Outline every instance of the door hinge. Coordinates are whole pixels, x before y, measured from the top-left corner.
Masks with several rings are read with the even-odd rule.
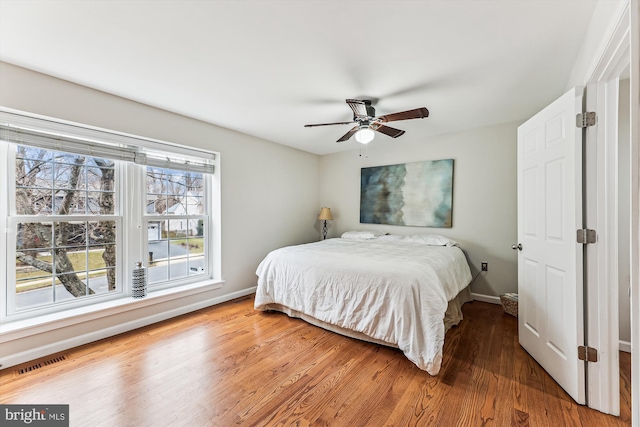
[[[597,362],[598,360],[598,354],[597,349],[591,347],[585,346],[579,346],[578,349],[578,359],[581,360],[589,362]]]
[[[585,128],[590,126],[594,126],[596,123],[596,113],[594,112],[586,112],[584,113],[578,113],[576,116],[576,126],[579,128]]]
[[[596,243],[597,239],[596,231],[591,229],[578,229],[577,232],[577,243],[584,244],[589,244]]]

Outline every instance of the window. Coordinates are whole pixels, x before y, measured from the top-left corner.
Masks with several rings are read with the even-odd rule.
[[[7,312],[17,312],[93,295],[117,291],[116,279],[117,259],[116,252],[119,217],[115,216],[115,161],[17,145],[12,150],[15,155],[14,215],[9,218],[10,229],[15,230],[15,288],[12,294],[13,305]]]
[[[211,238],[215,154],[151,140],[33,117],[0,110],[0,216],[7,224],[6,232],[1,234],[0,282],[6,303],[2,310],[2,317],[24,318],[114,299],[130,297],[131,271],[137,261],[143,261],[148,268],[149,291],[190,284],[214,278]]]
[[[147,245],[149,256],[149,284],[152,286],[205,273],[206,250],[205,245],[205,224],[207,220],[205,213],[203,174],[169,169],[146,167],[146,209],[145,222],[147,226]]]

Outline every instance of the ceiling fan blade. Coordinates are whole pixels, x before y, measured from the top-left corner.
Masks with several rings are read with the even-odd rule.
[[[351,138],[359,129],[359,126],[355,126],[339,139],[335,142],[341,143],[339,142],[344,142]]]
[[[387,126],[377,123],[375,123],[371,125],[371,129],[384,134],[393,138],[396,138],[404,134],[406,132],[403,130],[401,130]]]
[[[309,124],[303,126],[305,127],[315,127],[320,126],[339,125],[351,124],[355,123],[352,121],[348,121],[350,122],[337,122],[331,123],[313,124]]]
[[[384,122],[388,122],[404,120],[421,118],[425,118],[429,116],[429,111],[425,107],[419,108],[402,112],[394,113],[378,117],[375,121]]]
[[[363,100],[347,99],[346,102],[350,107],[353,111],[355,117],[375,117],[375,108],[371,105],[371,101],[367,100]]]

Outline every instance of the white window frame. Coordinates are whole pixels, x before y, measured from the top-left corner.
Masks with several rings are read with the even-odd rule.
[[[144,212],[146,205],[146,165],[116,160],[116,180],[114,188],[116,195],[116,212],[112,215],[100,215],[100,219],[107,217],[116,221],[117,263],[116,290],[105,294],[84,297],[76,301],[62,302],[43,307],[24,310],[17,313],[8,306],[15,308],[15,262],[9,262],[8,257],[15,253],[15,224],[33,219],[29,216],[15,215],[15,166],[4,172],[0,172],[0,217],[6,222],[0,225],[0,270],[8,273],[0,275],[0,291],[4,296],[5,303],[0,305],[0,322],[4,323],[54,315],[62,319],[66,314],[79,311],[90,312],[93,305],[98,310],[104,310],[112,301],[116,306],[140,301],[131,298],[132,259],[143,261],[147,266],[147,230]],[[82,140],[102,142],[134,148],[142,153],[142,160],[149,158],[151,164],[169,167],[156,153],[167,153],[170,157],[195,162],[195,168],[199,167],[199,158],[203,159],[206,170],[214,170],[218,165],[220,154],[213,152],[74,123],[0,107],[0,124],[8,122],[8,116],[12,124],[32,126],[51,132],[61,131]],[[221,286],[219,230],[212,225],[220,219],[219,178],[213,174],[204,174],[205,188],[205,208],[204,223],[206,266],[204,274],[192,276],[185,279],[165,282],[162,286],[149,287],[148,299],[159,298],[164,300],[173,293],[177,296],[182,292],[192,292],[200,286],[208,288]],[[43,221],[96,220],[90,216],[73,215],[65,216],[50,215]],[[12,157],[9,148],[11,143],[1,142],[0,147],[0,165],[8,165]],[[128,190],[135,187],[141,191]]]
[[[143,213],[142,220],[142,228],[146,231],[143,239],[144,243],[143,254],[149,254],[147,229],[148,230],[148,222],[188,219],[203,219],[204,237],[209,236],[212,229],[212,197],[205,197],[204,203],[205,215],[150,215],[146,213],[147,192],[145,191],[144,197],[139,199],[144,201],[140,209]],[[210,240],[205,238],[203,256],[206,261],[203,274],[179,279],[168,280],[163,282],[149,284],[149,289],[163,289],[190,283],[194,281],[198,277],[208,277],[212,275],[214,262]],[[209,174],[203,174],[204,193],[210,195],[213,184],[213,176]],[[146,170],[145,173],[145,182],[146,180]]]
[[[78,299],[52,303],[25,309],[17,311],[15,302],[16,294],[16,285],[15,268],[8,268],[6,271],[7,282],[6,283],[6,308],[7,317],[30,317],[35,313],[36,315],[53,312],[66,310],[84,305],[88,305],[98,302],[120,298],[127,292],[123,289],[124,277],[124,270],[121,265],[121,256],[116,251],[116,289],[104,294],[88,295]],[[9,217],[8,221],[7,248],[15,248],[17,232],[14,232],[18,223],[25,222],[43,222],[96,221],[96,217],[74,215],[73,217],[56,215],[36,218],[27,216],[17,216]],[[116,249],[123,238],[122,228],[123,220],[121,216],[115,215],[105,215],[98,218],[116,222]],[[12,250],[7,250],[8,255],[12,253]],[[41,221],[36,221],[36,219],[41,219]]]

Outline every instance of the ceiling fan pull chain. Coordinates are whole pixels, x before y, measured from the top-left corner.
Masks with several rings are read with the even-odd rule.
[[[364,145],[365,154],[365,158],[368,158],[368,144],[360,144],[359,149],[359,157],[362,157],[362,146]]]

